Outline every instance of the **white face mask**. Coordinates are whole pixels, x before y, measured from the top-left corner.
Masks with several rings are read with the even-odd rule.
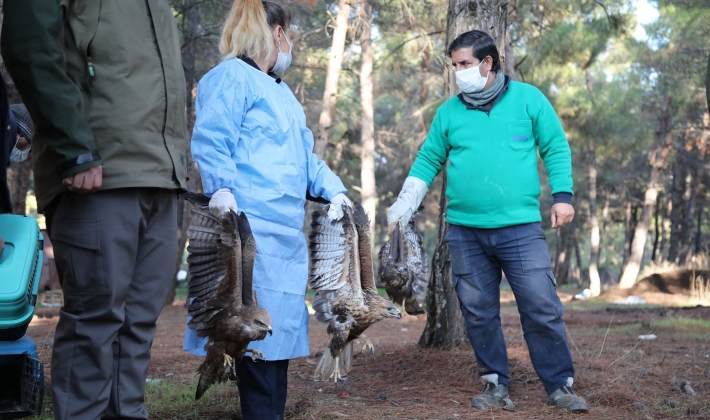
[[[12,150],[10,156],[10,160],[13,162],[21,162],[27,159],[29,153],[31,149],[32,148],[28,148],[24,151],[20,150],[15,146]]]
[[[479,64],[479,65],[455,72],[457,85],[463,93],[474,93],[481,92],[484,88],[487,82],[490,71],[488,73],[485,77],[481,74],[483,59]]]
[[[279,52],[277,60],[272,70],[272,71],[276,73],[280,73],[286,70],[290,66],[292,59],[292,47],[293,47],[291,43],[286,36],[285,32],[281,29],[285,39],[289,46],[289,51],[286,53],[281,52],[280,45],[280,41],[278,46]]]

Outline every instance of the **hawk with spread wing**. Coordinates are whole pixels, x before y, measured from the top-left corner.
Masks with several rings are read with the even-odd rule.
[[[252,286],[252,278],[256,246],[246,215],[242,212],[239,216],[232,210],[220,219],[211,214],[208,207],[209,199],[204,195],[187,192],[182,197],[191,203],[191,224],[187,232],[189,241],[187,262],[189,266],[190,278],[188,286],[188,312],[191,317],[187,326],[195,330],[198,337],[209,337],[205,349],[207,354],[203,363],[198,368],[199,380],[196,392],[196,399],[200,398],[211,385],[234,378],[234,362],[238,363],[247,351],[252,353],[252,358],[263,357],[259,351],[246,348],[250,342],[264,339],[267,333],[271,333],[271,319],[267,310],[257,305],[257,298]]]
[[[416,296],[422,293],[426,285],[429,272],[426,255],[423,245],[422,236],[415,231],[413,216],[406,225],[400,222],[393,223],[389,241],[385,242],[379,252],[380,266],[379,271],[380,279],[384,283],[388,296],[395,302],[401,305],[409,315],[418,315],[426,313],[417,301]]]
[[[360,339],[364,342],[363,351],[368,347],[374,352],[374,344],[361,335],[368,327],[385,318],[401,318],[401,313],[393,303],[379,295],[375,284],[369,221],[365,211],[359,203],[355,202],[353,208],[343,205],[343,216],[338,220],[331,220],[325,211],[317,211],[312,214],[312,231],[309,239],[310,254],[309,285],[318,292],[314,299],[313,308],[316,312],[315,317],[318,321],[328,323],[329,342],[314,374],[322,379],[332,378],[336,381],[349,372],[352,355],[352,342],[356,339]]]

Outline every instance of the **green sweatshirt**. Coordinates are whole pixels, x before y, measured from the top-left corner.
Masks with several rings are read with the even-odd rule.
[[[510,82],[508,89],[488,113],[468,108],[459,97],[453,97],[439,108],[428,136],[421,148],[409,175],[420,179],[430,185],[449,157],[447,194],[448,200],[447,221],[452,224],[478,228],[497,228],[541,221],[538,198],[541,192],[537,166],[537,150],[545,163],[553,194],[564,192],[572,194],[571,152],[560,122],[550,102],[537,88],[524,83]]]

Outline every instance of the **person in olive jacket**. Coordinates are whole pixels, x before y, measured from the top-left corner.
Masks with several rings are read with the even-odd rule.
[[[45,215],[65,298],[55,335],[51,367],[54,419],[148,419],[144,404],[146,375],[157,319],[170,289],[177,246],[177,192],[185,188],[184,80],[177,27],[168,0],[89,1],[85,0],[10,0],[4,2],[4,22],[2,30],[2,55],[36,127],[33,143],[34,179],[39,211]]]

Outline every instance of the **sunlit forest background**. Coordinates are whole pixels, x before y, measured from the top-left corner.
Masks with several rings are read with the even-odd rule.
[[[552,202],[543,164],[539,168],[544,191],[540,197],[542,217],[559,287],[588,287],[590,275],[601,278],[602,289],[618,283],[633,256],[634,241],[642,250],[640,268],[668,264],[690,267],[707,267],[710,232],[710,168],[708,94],[706,89],[710,47],[710,2],[703,0],[509,0],[505,72],[516,80],[536,86],[551,100],[564,126],[573,152],[575,223],[557,231],[550,228],[549,213]],[[437,109],[445,100],[446,43],[448,0],[377,0],[368,2],[311,0],[283,1],[293,13],[294,62],[282,76],[303,106],[314,136],[325,140],[322,156],[345,183],[353,200],[374,193],[374,227],[378,245],[386,238],[386,210],[395,200]],[[197,81],[220,61],[218,46],[222,23],[232,2],[225,0],[171,0],[183,41],[183,62],[187,80],[188,130],[194,121],[194,99]],[[431,188],[417,221],[430,256],[435,249],[437,234],[436,223],[440,211],[441,175]],[[16,209],[19,213],[36,214],[29,163],[13,164],[10,172]],[[343,48],[335,88],[327,86],[337,48]],[[362,184],[364,159],[374,162],[374,187]],[[372,128],[362,126],[369,106],[374,117]],[[365,83],[372,83],[372,101],[360,92]],[[365,146],[369,140],[374,144],[374,152]],[[338,41],[339,29],[345,40]],[[367,64],[372,63],[371,79]]]

